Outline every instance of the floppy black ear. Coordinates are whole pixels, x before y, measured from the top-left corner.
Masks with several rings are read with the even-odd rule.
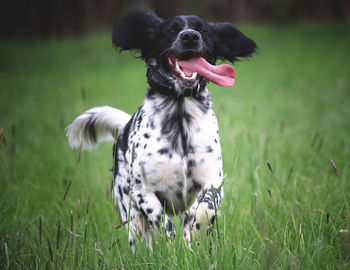
[[[118,47],[122,50],[141,50],[141,57],[145,58],[147,54],[153,47],[156,32],[160,25],[162,20],[153,13],[149,11],[140,10],[136,10],[129,13],[119,21],[112,35],[112,40],[115,47]]]
[[[257,46],[254,41],[246,36],[230,23],[210,23],[211,30],[214,35],[214,54],[219,58],[228,60],[234,62],[237,58],[251,56],[255,51]]]

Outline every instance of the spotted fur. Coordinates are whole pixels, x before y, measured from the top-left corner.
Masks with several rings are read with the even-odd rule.
[[[180,215],[184,228],[184,238],[190,241],[195,234],[201,231],[207,232],[215,221],[215,205],[218,211],[224,194],[222,186],[223,178],[221,150],[218,125],[207,86],[208,82],[204,77],[198,76],[193,80],[184,79],[175,74],[168,62],[168,55],[172,53],[181,54],[190,54],[194,52],[214,64],[218,58],[227,59],[233,62],[237,57],[248,56],[255,51],[255,43],[232,25],[220,23],[216,24],[204,22],[201,18],[194,16],[180,16],[164,21],[151,12],[138,10],[130,13],[120,21],[113,34],[113,44],[122,50],[136,50],[147,63],[147,79],[150,86],[143,103],[132,117],[118,110],[108,107],[98,107],[88,111],[76,119],[68,128],[70,146],[88,148],[103,140],[114,139],[117,129],[119,134],[114,147],[114,200],[123,222],[128,221],[129,243],[134,251],[135,235],[140,234],[152,244],[152,236],[155,230],[164,231],[169,238],[173,237],[176,231],[171,220],[174,215]]]

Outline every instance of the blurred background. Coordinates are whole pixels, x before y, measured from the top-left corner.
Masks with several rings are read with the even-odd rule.
[[[350,269],[350,75],[350,0],[344,0],[127,0],[1,0],[0,5],[0,269],[106,269],[274,269]],[[234,63],[237,73],[235,87],[222,88],[210,83],[210,90],[219,126],[226,179],[222,215],[218,224],[221,238],[207,249],[194,245],[191,253],[180,240],[168,246],[166,241],[157,243],[153,253],[142,246],[135,256],[131,256],[126,233],[115,211],[111,194],[112,142],[103,144],[96,151],[79,153],[68,146],[65,128],[83,111],[95,106],[109,105],[133,114],[143,101],[147,86],[144,62],[134,58],[135,54],[127,52],[118,54],[112,45],[111,33],[118,20],[129,11],[136,8],[149,8],[165,19],[180,14],[196,14],[208,21],[226,21],[235,23],[239,29],[257,43],[259,50],[252,58]]]
[[[72,35],[82,34],[88,31],[97,30],[112,29],[118,19],[129,10],[142,7],[154,10],[160,17],[167,18],[181,14],[193,14],[198,15],[208,20],[261,23],[259,22],[280,23],[289,23],[297,21],[350,21],[350,1],[346,0],[222,0],[195,0],[191,1],[185,0],[170,1],[156,0],[41,0],[4,0],[0,5],[0,37],[7,38],[16,36],[35,37],[42,37]]]

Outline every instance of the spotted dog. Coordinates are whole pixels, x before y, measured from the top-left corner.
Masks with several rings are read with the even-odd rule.
[[[108,106],[92,108],[81,115],[66,129],[70,145],[74,148],[91,149],[103,141],[116,141],[114,149],[114,199],[122,220],[128,222],[129,242],[134,251],[135,234],[143,235],[151,247],[153,231],[157,228],[171,238],[176,232],[170,217],[177,215],[182,216],[184,238],[190,241],[196,233],[206,231],[215,221],[215,206],[219,208],[223,195],[222,183],[223,179],[222,160],[218,125],[207,86],[209,81],[222,87],[233,86],[235,77],[235,70],[228,64],[215,65],[218,59],[227,60],[232,63],[240,57],[250,56],[256,49],[255,43],[230,23],[208,23],[196,16],[178,16],[164,21],[151,11],[137,10],[131,12],[121,19],[112,35],[113,44],[121,50],[136,50],[147,65],[147,79],[149,86],[144,102],[133,116]]]

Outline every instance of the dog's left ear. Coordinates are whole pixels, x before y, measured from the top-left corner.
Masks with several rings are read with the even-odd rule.
[[[114,46],[123,50],[135,50],[141,52],[141,57],[143,58],[147,57],[147,55],[152,49],[154,45],[156,33],[162,21],[162,19],[150,11],[140,10],[137,10],[130,12],[124,17],[120,21],[117,25],[112,35],[112,39]]]
[[[257,47],[254,41],[246,36],[241,32],[233,25],[229,23],[208,23],[214,36],[214,53],[217,57],[222,59],[226,59],[232,62],[236,60],[240,57],[246,57],[250,56],[255,52]]]

